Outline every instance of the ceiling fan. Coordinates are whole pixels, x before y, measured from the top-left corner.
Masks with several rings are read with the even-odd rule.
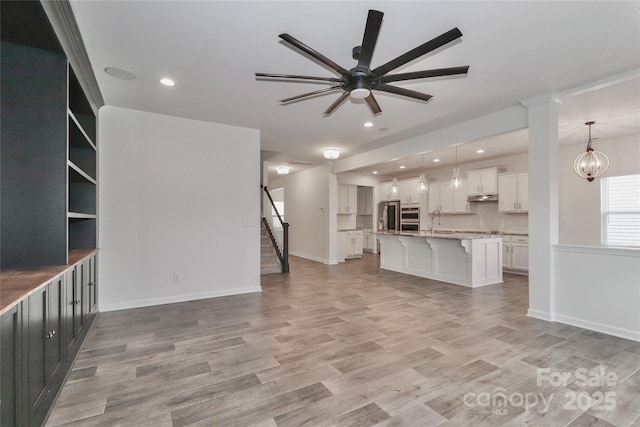
[[[281,39],[335,71],[341,77],[319,77],[281,74],[255,73],[256,77],[263,78],[289,80],[304,80],[321,82],[336,83],[331,87],[310,92],[280,100],[283,104],[308,98],[338,90],[344,91],[324,112],[325,116],[333,113],[347,98],[364,99],[375,116],[382,112],[373,94],[374,90],[400,95],[428,102],[432,95],[427,94],[391,85],[388,83],[399,81],[466,74],[470,66],[464,66],[394,74],[388,75],[389,72],[445,45],[461,37],[462,34],[458,28],[454,28],[376,68],[371,69],[370,64],[380,29],[384,13],[374,10],[369,10],[362,45],[352,48],[352,57],[359,62],[354,68],[347,70],[315,50],[285,32],[279,35]]]

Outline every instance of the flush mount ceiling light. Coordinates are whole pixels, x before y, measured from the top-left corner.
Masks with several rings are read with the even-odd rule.
[[[281,175],[285,175],[289,174],[290,170],[290,168],[285,166],[280,166],[276,168],[276,170],[277,174]]]
[[[454,169],[453,170],[453,176],[451,180],[450,186],[455,190],[457,190],[461,185],[460,170],[458,167],[458,148],[456,145],[456,165]]]
[[[485,152],[485,150],[483,149],[479,149],[475,151],[477,152],[475,153],[481,154]]]
[[[428,192],[428,186],[426,180],[425,174],[421,173],[419,177],[418,190],[417,188],[418,192],[419,193],[423,194]],[[425,168],[424,167],[424,163],[423,159],[424,155],[421,155],[421,169]]]
[[[363,125],[364,127],[369,128],[373,126],[373,122],[372,122],[368,121],[370,122],[365,122]]]
[[[375,170],[371,173],[375,174],[378,174],[378,171]]]
[[[439,158],[435,158],[434,160],[433,158],[433,162],[437,162],[435,163],[440,162],[440,159]]]
[[[399,167],[400,169],[404,169],[407,167],[404,165],[400,165]]]
[[[594,150],[592,147],[591,126],[596,122],[590,121],[585,123],[589,128],[589,137],[586,149],[586,151],[578,155],[574,162],[574,173],[590,182],[594,181],[598,177],[604,175],[607,171],[609,167],[609,159],[607,155],[602,152]]]
[[[320,77],[282,74],[258,73],[254,75],[260,79],[281,79],[280,81],[302,80],[330,84],[329,87],[280,100],[284,104],[336,91],[343,92],[324,112],[325,117],[331,114],[349,98],[356,99],[364,99],[374,116],[382,112],[374,96],[373,91],[389,93],[426,102],[431,99],[432,95],[389,84],[394,82],[421,79],[463,75],[467,73],[469,66],[464,66],[391,74],[389,73],[423,56],[440,51],[463,36],[459,28],[454,28],[389,61],[372,69],[371,62],[383,19],[384,13],[376,10],[369,10],[361,45],[351,49],[352,58],[358,62],[354,68],[347,69],[287,33],[280,34],[279,37],[307,57],[335,72],[336,77]]]
[[[171,80],[173,79],[167,78],[166,77],[160,79],[160,83],[166,86],[175,86],[175,81]]]
[[[324,151],[324,157],[328,159],[336,159],[339,157],[340,153],[339,149],[335,148],[326,148]]]

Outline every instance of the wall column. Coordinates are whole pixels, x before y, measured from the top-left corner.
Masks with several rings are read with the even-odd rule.
[[[529,172],[529,303],[528,316],[553,321],[554,305],[553,301],[554,275],[552,245],[558,244],[559,222],[558,139],[558,100],[551,94],[526,100],[522,102],[528,109],[529,137],[528,167]]]

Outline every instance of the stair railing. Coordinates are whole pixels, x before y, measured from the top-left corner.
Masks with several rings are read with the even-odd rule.
[[[266,186],[261,186],[266,194],[274,212],[275,212],[283,231],[282,244],[282,251],[280,248],[273,233],[268,221],[264,218],[262,219],[273,246],[277,254],[282,266],[282,272],[285,273],[289,272],[288,245],[288,237],[289,223],[285,222],[279,212]]]

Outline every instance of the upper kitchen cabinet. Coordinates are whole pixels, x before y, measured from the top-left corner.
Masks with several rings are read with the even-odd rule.
[[[419,179],[411,180],[401,181],[399,184],[399,197],[402,204],[419,204],[421,200],[421,195],[418,191]]]
[[[498,194],[497,175],[497,168],[488,168],[486,169],[481,169],[467,172],[468,181],[467,186],[467,194],[470,195]]]
[[[508,213],[524,213],[528,212],[528,173],[507,174],[501,174],[498,178],[498,188],[499,192],[498,211]]]
[[[2,220],[0,226],[3,248],[0,258],[1,269],[27,268],[67,264],[68,250],[96,247],[97,154],[96,117],[74,73],[40,2],[2,1],[1,12],[1,115],[0,205]]]
[[[469,202],[467,200],[467,182],[462,179],[461,186],[457,189],[453,189],[449,182],[437,183],[429,184],[429,211],[439,210],[443,214],[450,214],[454,213],[459,214],[464,214],[471,213]]]
[[[344,185],[340,184],[338,190],[338,214],[353,214],[357,213],[357,186],[353,185]]]

